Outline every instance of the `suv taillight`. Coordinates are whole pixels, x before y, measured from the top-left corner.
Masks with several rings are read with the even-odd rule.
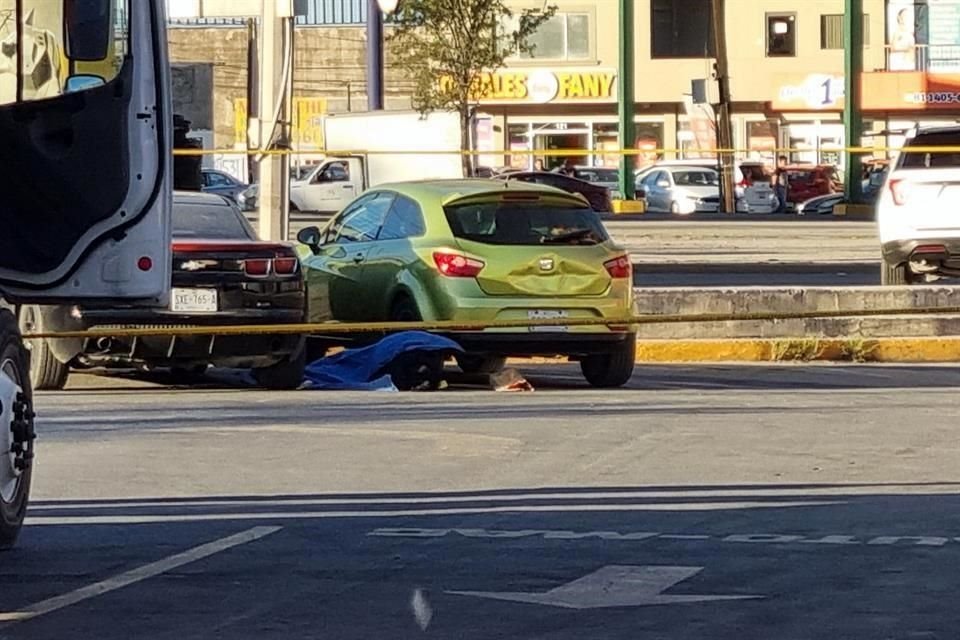
[[[906,181],[902,179],[891,179],[889,182],[889,187],[893,201],[896,206],[901,206],[906,204],[908,193],[908,185]]]

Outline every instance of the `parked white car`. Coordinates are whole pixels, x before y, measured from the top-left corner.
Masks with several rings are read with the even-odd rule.
[[[700,213],[718,212],[720,208],[720,186],[719,173],[708,165],[676,164],[666,162],[656,164],[638,173],[636,177],[636,188],[643,191],[648,210],[652,212],[668,212],[681,215]],[[749,208],[739,193],[736,201],[738,212],[747,212]]]
[[[919,129],[908,137],[881,189],[877,205],[877,221],[882,253],[882,284],[899,285],[930,282],[946,277],[960,277],[960,152],[952,150],[936,151],[937,147],[960,147],[960,125]],[[913,147],[923,151],[912,152]]]

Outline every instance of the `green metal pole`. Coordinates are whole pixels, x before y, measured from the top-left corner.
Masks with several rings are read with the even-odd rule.
[[[845,6],[843,26],[844,30],[844,74],[845,90],[844,111],[845,147],[860,146],[863,127],[861,105],[861,79],[863,67],[863,19],[862,0],[845,0]],[[846,165],[845,196],[847,203],[859,203],[862,198],[861,168],[862,164],[860,154],[845,151]]]
[[[619,26],[620,40],[618,72],[618,108],[620,139],[620,147],[624,150],[633,148],[636,140],[634,118],[635,109],[634,80],[634,0],[619,0]],[[624,154],[621,158],[619,177],[619,189],[622,199],[631,200],[635,197],[634,171],[635,163],[635,156]]]

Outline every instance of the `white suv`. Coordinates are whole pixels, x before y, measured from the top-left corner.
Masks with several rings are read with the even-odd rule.
[[[960,277],[960,150],[960,125],[921,129],[908,138],[894,163],[880,192],[877,207],[877,219],[882,252],[882,284],[889,285],[931,282],[943,277]],[[949,147],[949,150],[937,151],[938,147]]]

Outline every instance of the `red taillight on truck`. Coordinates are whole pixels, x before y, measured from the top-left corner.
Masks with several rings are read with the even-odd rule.
[[[902,179],[891,179],[889,182],[889,186],[894,204],[897,206],[901,206],[905,204],[908,196],[908,183]]]
[[[485,263],[479,260],[473,259],[461,254],[449,252],[439,252],[434,252],[433,257],[437,267],[441,274],[450,277],[476,277],[484,267]]]
[[[613,279],[631,278],[632,274],[632,265],[628,256],[622,256],[603,263],[604,267]]]

